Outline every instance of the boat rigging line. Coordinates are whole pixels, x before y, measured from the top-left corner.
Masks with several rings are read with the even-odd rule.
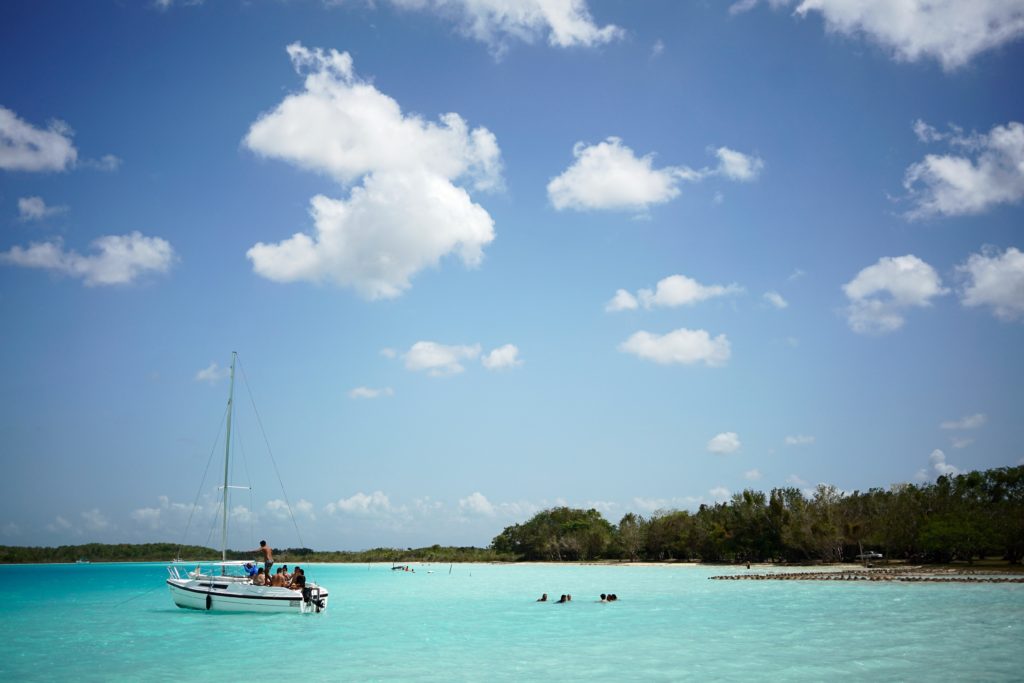
[[[251,388],[249,384],[245,370],[244,365],[239,357],[238,363],[242,376],[256,419],[261,435],[262,435],[284,498],[289,515],[294,527],[299,541],[300,547],[306,547],[304,543],[285,488],[267,436],[265,432],[260,414],[256,406]]]

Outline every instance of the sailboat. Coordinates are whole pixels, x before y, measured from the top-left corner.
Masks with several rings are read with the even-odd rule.
[[[318,613],[326,610],[329,595],[326,588],[310,581],[303,589],[258,585],[254,584],[250,574],[252,562],[226,560],[228,502],[229,485],[228,481],[231,446],[231,421],[233,409],[233,397],[237,352],[233,352],[230,373],[230,382],[226,423],[222,516],[221,561],[190,563],[172,562],[168,567],[169,577],[166,581],[173,601],[180,608],[224,612],[265,612]],[[190,571],[188,567],[193,564],[195,568]]]

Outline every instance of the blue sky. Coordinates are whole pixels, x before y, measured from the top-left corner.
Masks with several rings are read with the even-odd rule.
[[[251,389],[305,545],[320,548],[486,543],[505,526],[552,505],[595,506],[609,518],[722,500],[743,489],[832,484],[845,491],[934,479],[938,474],[1021,464],[1024,438],[1024,211],[1024,3],[835,0],[708,2],[503,0],[164,2],[11,2],[0,12],[0,314],[0,458],[0,543],[23,545],[180,540],[198,488],[199,510],[186,541],[207,543],[218,490],[213,474],[199,485],[211,451],[217,461],[231,351],[238,350],[249,385],[240,382],[233,481],[253,488],[232,495],[233,547],[300,543],[248,402]]]

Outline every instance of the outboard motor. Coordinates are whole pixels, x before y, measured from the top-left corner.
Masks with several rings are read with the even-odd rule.
[[[306,607],[315,609],[316,613],[319,613],[324,607],[324,602],[320,595],[320,591],[319,587],[303,587],[302,590],[303,601]]]

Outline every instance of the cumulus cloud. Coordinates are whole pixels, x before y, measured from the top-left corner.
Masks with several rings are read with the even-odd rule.
[[[990,248],[983,249],[981,253],[971,255],[964,264],[957,266],[957,272],[965,278],[965,284],[959,291],[961,303],[965,306],[990,306],[997,317],[1006,321],[1016,320],[1024,317],[1024,253],[1013,246],[1001,254],[996,249]]]
[[[355,399],[373,399],[381,397],[388,397],[393,395],[393,390],[389,387],[378,389],[361,386],[353,389],[348,392],[349,397]]]
[[[403,356],[406,368],[413,371],[425,371],[432,376],[442,376],[456,374],[463,372],[465,368],[461,363],[466,360],[473,360],[479,357],[481,350],[480,344],[470,345],[445,345],[430,341],[418,341]]]
[[[745,182],[755,180],[760,174],[764,167],[764,161],[758,157],[746,154],[724,147],[719,147],[714,152],[719,161],[718,166],[714,173],[722,175],[729,179]]]
[[[605,309],[608,312],[614,312],[626,310],[634,310],[638,308],[639,304],[637,298],[629,292],[623,289],[619,289],[611,300],[606,304]]]
[[[160,528],[161,514],[161,510],[157,508],[144,507],[133,511],[129,514],[130,518],[153,530]]]
[[[216,362],[211,362],[211,364],[205,368],[198,371],[194,377],[195,381],[203,381],[213,384],[224,378],[228,377],[230,370],[227,368],[220,368]]]
[[[274,499],[266,502],[264,506],[267,511],[274,517],[282,520],[290,518],[289,506],[287,501],[280,499]],[[304,499],[300,499],[292,508],[292,514],[297,513],[315,521],[316,517],[312,503]]]
[[[50,171],[63,171],[75,165],[77,157],[77,151],[72,143],[71,137],[73,133],[67,124],[58,120],[51,121],[46,130],[38,128],[19,118],[11,109],[0,106],[0,170],[39,172]]]
[[[523,362],[519,356],[519,350],[514,344],[506,344],[498,348],[494,349],[482,357],[481,361],[484,367],[490,370],[499,370],[522,365]]]
[[[707,443],[707,450],[712,453],[719,454],[727,454],[735,452],[740,449],[741,443],[737,433],[733,432],[724,432],[716,435]]]
[[[358,492],[348,498],[341,499],[335,502],[328,503],[325,508],[328,514],[344,513],[362,516],[374,516],[391,513],[393,509],[388,496],[379,490],[369,494]]]
[[[681,328],[662,335],[641,331],[635,333],[617,347],[620,351],[633,354],[640,358],[662,364],[691,364],[703,362],[708,366],[715,367],[725,365],[731,354],[730,344],[724,333],[712,338],[708,332],[702,329],[694,330]]]
[[[52,522],[47,524],[46,527],[50,532],[60,532],[69,530],[72,528],[72,524],[68,520],[58,514]]]
[[[112,172],[118,170],[122,164],[122,159],[112,154],[107,154],[98,159],[86,159],[80,163],[85,166],[101,171]]]
[[[37,196],[18,198],[19,219],[23,221],[40,221],[50,217],[64,213],[69,209],[65,206],[48,206],[42,198]]]
[[[862,269],[855,278],[843,286],[843,290],[850,302],[847,312],[849,326],[857,333],[886,333],[899,329],[904,323],[903,312],[909,308],[930,306],[933,298],[947,293],[937,273],[930,265],[913,255],[897,257],[883,257],[875,264]]]
[[[953,70],[966,64],[978,54],[1016,40],[1024,33],[1024,11],[1016,0],[935,0],[926,2],[921,0],[767,0],[772,7],[789,6],[798,1],[794,14],[804,17],[813,12],[821,15],[828,31],[853,36],[864,36],[883,46],[898,60],[911,62],[926,58],[937,59],[946,70]],[[748,11],[758,4],[758,0],[740,0],[729,7],[732,14]]]
[[[639,157],[617,137],[612,136],[594,146],[579,142],[572,148],[575,161],[567,170],[550,181],[547,188],[549,199],[556,209],[593,210],[646,210],[649,206],[666,202],[679,196],[679,183],[683,181],[697,181],[712,175],[720,175],[732,180],[748,181],[756,178],[764,164],[760,159],[723,147],[713,151],[719,160],[718,167],[697,170],[684,166],[667,166],[659,169],[653,168],[654,154]]]
[[[99,531],[108,528],[110,524],[109,520],[96,508],[79,513],[84,522],[86,529],[92,531]]]
[[[956,420],[951,420],[943,421],[940,425],[940,429],[953,430],[968,430],[980,428],[987,422],[987,415],[980,413],[968,415]]]
[[[642,210],[653,204],[665,203],[679,195],[678,182],[682,179],[697,180],[697,172],[681,167],[653,168],[653,153],[640,158],[617,137],[611,137],[591,147],[579,141],[573,148],[575,163],[560,175],[549,182],[547,189],[550,202],[557,210],[570,209],[580,210],[609,209]]]
[[[962,154],[928,154],[922,161],[912,164],[905,172],[904,185],[915,207],[905,214],[910,220],[940,215],[949,216],[978,214],[998,205],[1019,203],[1024,197],[1024,124],[1015,121],[1007,124],[994,126],[989,133],[965,135],[955,127],[950,134],[942,134],[918,120],[914,127],[919,139],[930,141],[946,141],[952,146],[962,150]]]
[[[752,469],[744,472],[744,478],[751,481],[755,481],[762,478],[761,472],[757,469]]]
[[[808,483],[799,476],[795,474],[790,474],[786,479],[786,483],[796,486],[806,486]]]
[[[48,270],[55,273],[82,279],[87,286],[128,284],[146,273],[164,273],[168,271],[175,259],[175,253],[169,242],[159,237],[147,237],[136,231],[126,235],[113,235],[100,237],[91,243],[97,253],[90,255],[82,255],[74,251],[65,251],[61,240],[30,244],[26,249],[16,245],[6,252],[0,252],[0,264],[6,264]]]
[[[930,454],[929,459],[932,468],[935,473],[940,476],[955,476],[960,474],[960,470],[956,467],[946,462],[946,457],[943,451],[939,449],[936,449]]]
[[[722,486],[711,488],[708,492],[711,498],[716,501],[722,501],[730,499],[732,494],[731,494],[730,490]]]
[[[289,96],[251,125],[243,144],[256,153],[329,175],[345,186],[361,181],[343,200],[317,195],[310,200],[314,234],[298,233],[278,243],[257,243],[247,253],[257,274],[277,282],[329,282],[355,289],[368,299],[396,297],[411,286],[410,279],[426,267],[437,266],[444,257],[455,254],[468,268],[482,263],[484,247],[494,239],[493,220],[456,181],[463,181],[479,192],[502,188],[500,151],[493,133],[482,127],[471,130],[457,113],[444,114],[437,124],[403,112],[396,101],[357,77],[349,53],[308,49],[296,42],[286,48],[298,73],[306,73],[303,91]]]
[[[974,438],[960,437],[951,437],[951,443],[952,447],[956,449],[960,449],[965,448],[970,445],[974,442]]]
[[[814,443],[816,437],[807,435],[796,435],[794,436],[786,436],[784,441],[786,445],[794,446],[807,445]]]
[[[777,309],[783,309],[788,307],[788,303],[782,296],[782,295],[775,291],[768,291],[763,294],[763,299]]]
[[[454,20],[463,34],[488,45],[499,55],[505,51],[511,39],[532,43],[539,38],[546,38],[549,45],[560,48],[597,46],[620,38],[625,34],[622,29],[614,25],[598,26],[590,14],[586,0],[391,0],[392,4],[407,9],[427,9]]]
[[[487,516],[492,516],[496,513],[494,507],[484,495],[478,492],[474,492],[465,498],[459,499],[459,508],[461,512]]]
[[[613,298],[606,306],[605,310],[611,312],[634,309],[641,305],[647,309],[655,307],[676,307],[694,304],[712,298],[740,293],[744,291],[738,284],[720,285],[703,285],[691,278],[676,274],[667,277],[658,282],[654,290],[648,289],[640,289],[635,296],[622,289],[618,290]]]

